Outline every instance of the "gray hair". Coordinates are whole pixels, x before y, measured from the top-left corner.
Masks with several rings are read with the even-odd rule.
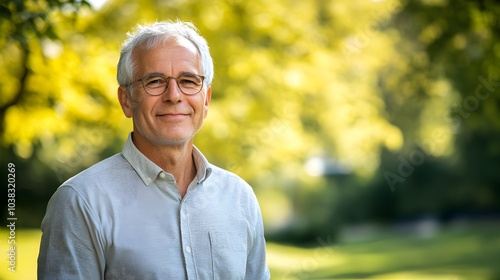
[[[187,39],[195,45],[200,55],[202,71],[205,77],[204,81],[207,86],[211,85],[214,74],[213,60],[210,54],[207,42],[198,32],[197,28],[191,22],[183,22],[178,20],[174,22],[172,21],[156,22],[150,25],[144,26],[138,25],[135,33],[127,33],[128,39],[123,43],[117,68],[117,78],[119,85],[124,86],[130,85],[133,81],[134,73],[136,69],[136,65],[132,57],[134,50],[139,46],[143,45],[148,49],[152,48],[158,45],[165,39],[171,37],[182,37]]]

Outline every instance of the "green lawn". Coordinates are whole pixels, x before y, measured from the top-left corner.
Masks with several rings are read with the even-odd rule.
[[[268,244],[268,262],[273,274],[273,279],[420,279],[439,279],[446,280],[479,279],[500,279],[500,225],[482,225],[473,229],[446,231],[433,238],[419,239],[406,236],[386,234],[383,238],[371,241],[323,247],[319,246],[314,248],[299,248],[272,244]]]
[[[16,241],[16,271],[12,272],[8,270],[9,267],[8,258],[10,244],[8,242],[9,232],[3,227],[0,232],[0,244],[2,260],[0,267],[0,279],[25,280],[36,279],[36,266],[41,234],[40,230],[26,230],[16,229],[15,239]]]
[[[326,236],[313,248],[303,248],[291,246],[286,246],[269,242],[268,247],[268,262],[272,275],[272,279],[406,279],[439,279],[446,280],[479,279],[500,279],[500,226],[493,226],[489,225],[467,230],[443,232],[436,237],[429,239],[417,239],[401,235],[387,236],[378,240],[355,243],[324,246],[332,243]],[[16,230],[17,253],[16,272],[12,273],[8,269],[7,255],[8,251],[8,232],[2,228],[0,236],[3,259],[0,271],[0,279],[36,279],[36,262],[40,237],[40,232],[36,230]]]

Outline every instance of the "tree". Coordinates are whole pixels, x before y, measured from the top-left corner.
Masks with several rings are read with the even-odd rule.
[[[1,104],[10,104],[4,114],[2,141],[4,147],[12,147],[19,158],[37,157],[40,163],[51,167],[60,182],[106,155],[119,152],[131,127],[130,121],[124,118],[117,102],[115,76],[120,44],[133,26],[159,20],[178,19],[193,21],[209,43],[215,63],[212,103],[205,124],[195,141],[213,163],[240,174],[254,186],[262,202],[265,221],[285,228],[293,222],[304,228],[327,229],[330,222],[370,219],[389,220],[399,213],[418,213],[449,209],[448,194],[458,181],[463,193],[453,203],[465,206],[469,197],[477,201],[496,191],[498,116],[498,90],[487,91],[486,83],[498,77],[497,54],[499,5],[492,1],[458,1],[452,5],[444,1],[300,1],[292,0],[262,1],[215,0],[203,1],[130,1],[114,0],[97,11],[80,9],[77,17],[72,16],[75,8],[68,14],[64,2],[51,6],[45,1],[47,24],[40,25],[44,35],[28,37],[29,59],[24,61],[20,46],[10,35],[2,37],[3,53],[0,62],[0,73],[3,78]],[[352,170],[350,179],[328,181],[308,175],[303,165],[312,157],[327,158]],[[13,34],[14,24],[2,20],[2,34]],[[463,173],[472,172],[469,180],[463,180],[453,171],[458,167]],[[283,214],[269,214],[279,200]],[[469,205],[477,207],[495,204],[493,200]],[[350,205],[360,204],[357,213],[349,213]],[[384,175],[388,173],[394,185],[387,185]],[[403,175],[398,170],[402,164],[409,167]],[[15,11],[14,4],[5,4],[11,14]],[[15,97],[21,84],[25,95]],[[384,202],[392,204],[383,211],[379,209]],[[477,182],[481,182],[480,193],[468,195],[478,189]],[[421,200],[411,202],[416,193]],[[83,2],[70,2],[78,8]],[[445,183],[438,194],[433,191]],[[19,66],[12,71],[12,62]],[[475,95],[479,84],[483,88]]]
[[[3,0],[0,4],[0,24],[3,35],[0,42],[0,48],[5,51],[6,56],[11,55],[18,56],[10,59],[17,62],[18,77],[15,77],[18,81],[17,89],[3,88],[4,95],[4,99],[0,106],[0,133],[5,131],[5,117],[7,109],[24,101],[27,95],[34,94],[27,89],[27,81],[31,73],[30,64],[30,59],[32,55],[32,49],[34,44],[39,44],[43,39],[58,40],[59,38],[55,31],[55,27],[54,20],[52,19],[54,12],[72,11],[75,15],[82,6],[90,6],[85,0],[75,1],[76,0],[67,1],[54,0],[31,2],[33,1],[7,1]]]

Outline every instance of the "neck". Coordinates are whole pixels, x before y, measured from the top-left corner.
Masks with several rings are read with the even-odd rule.
[[[196,168],[192,154],[193,150],[193,143],[190,141],[182,145],[170,146],[160,146],[154,145],[145,139],[141,137],[138,133],[134,133],[132,139],[137,149],[153,162],[166,172],[172,174],[176,181],[178,189],[183,198],[189,185],[196,176]]]

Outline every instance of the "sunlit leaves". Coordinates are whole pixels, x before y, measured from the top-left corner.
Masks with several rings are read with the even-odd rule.
[[[436,117],[448,111],[457,93],[444,83],[439,69],[428,72],[431,61],[425,47],[439,41],[448,28],[447,23],[437,19],[414,34],[414,40],[407,40],[391,22],[410,3],[406,1],[297,1],[293,0],[265,1],[211,1],[200,3],[193,1],[143,1],[139,3],[115,0],[98,12],[84,14],[70,25],[63,24],[72,21],[54,13],[51,18],[57,19],[56,32],[61,40],[46,38],[30,49],[35,53],[30,59],[29,100],[9,113],[8,130],[10,134],[3,139],[5,144],[29,143],[42,138],[35,120],[28,122],[23,133],[12,133],[17,129],[14,121],[29,110],[46,123],[43,129],[56,137],[64,138],[77,132],[80,126],[90,126],[104,123],[123,138],[130,129],[130,121],[124,118],[116,101],[115,69],[121,42],[133,25],[150,23],[156,20],[178,19],[193,21],[208,40],[215,63],[212,103],[204,127],[195,142],[214,163],[238,172],[244,177],[257,180],[261,171],[272,170],[279,176],[303,176],[303,165],[310,157],[323,156],[340,160],[348,164],[356,174],[371,175],[379,165],[380,150],[384,148],[394,152],[429,138],[436,129],[446,132],[435,155],[443,155],[451,152],[453,123],[449,119]],[[494,14],[472,11],[478,36],[488,39],[492,35],[480,28],[494,23]],[[456,34],[449,43],[457,49],[472,52],[470,34]],[[6,78],[4,99],[16,89],[15,74]],[[3,55],[1,72],[6,73],[9,55]],[[438,1],[428,1],[427,5],[438,8],[444,6]],[[413,24],[407,19],[399,19],[403,27]],[[106,144],[100,143],[95,150],[103,149]],[[285,174],[291,167],[295,172]],[[39,30],[48,29],[40,24]]]
[[[321,154],[345,160],[357,170],[370,173],[377,167],[378,148],[382,146],[397,150],[401,145],[400,131],[386,120],[384,102],[377,96],[378,69],[389,63],[394,49],[389,36],[383,35],[378,31],[396,9],[393,2],[365,5],[355,2],[342,4],[305,1],[250,1],[214,1],[204,9],[194,2],[170,3],[168,9],[163,4],[154,9],[150,7],[154,3],[144,2],[140,5],[118,5],[118,0],[100,15],[81,19],[69,29],[58,26],[63,45],[58,41],[44,41],[39,54],[32,59],[34,74],[30,81],[31,90],[38,93],[37,102],[28,102],[30,108],[43,107],[54,112],[51,122],[56,122],[60,119],[70,123],[96,123],[107,117],[110,123],[122,124],[119,110],[113,110],[116,114],[109,115],[109,108],[116,108],[114,72],[120,43],[124,36],[116,36],[118,27],[124,35],[129,28],[125,26],[102,26],[101,31],[92,27],[92,22],[109,21],[106,17],[116,14],[132,13],[140,16],[128,18],[128,26],[168,18],[179,18],[195,22],[209,42],[216,65],[216,76],[213,99],[205,127],[197,142],[216,163],[240,171],[245,178],[253,178],[266,169],[286,169],[286,165],[294,166],[299,172],[308,157]],[[33,132],[20,137],[14,134],[4,140],[8,143],[36,140],[41,135]],[[47,126],[52,133],[63,135],[76,128],[65,126]],[[344,43],[349,37],[357,43],[346,50]],[[101,36],[108,33],[113,33],[108,42]],[[385,49],[377,57],[371,54],[379,49]],[[116,130],[124,132],[123,125]]]

